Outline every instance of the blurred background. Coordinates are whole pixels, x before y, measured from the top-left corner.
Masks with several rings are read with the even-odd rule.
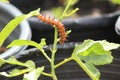
[[[67,18],[62,21],[66,28],[66,30],[72,30],[72,33],[67,37],[68,41],[66,42],[81,42],[86,39],[91,39],[98,40],[105,39],[111,42],[115,42],[119,43],[120,39],[118,34],[116,33],[115,28],[115,24],[117,20],[120,13],[119,11],[120,7],[119,4],[119,0],[80,0],[72,7],[74,8],[78,7],[80,9],[74,16]],[[38,8],[41,8],[41,12],[39,13],[45,14],[50,16],[54,16],[56,19],[57,17],[56,15],[62,11],[62,9],[64,9],[66,0],[29,0],[10,0],[10,3],[14,5],[18,8],[24,13],[27,13]],[[27,20],[29,21],[32,31],[32,40],[39,42],[42,37],[46,38],[48,44],[52,44],[53,42],[53,32],[54,32],[53,28],[48,25],[45,24],[39,21],[37,18],[33,17]],[[59,11],[56,10],[59,9]]]
[[[88,15],[92,13],[94,13],[94,11],[101,13],[109,13],[115,11],[120,8],[118,4],[111,3],[113,2],[110,0],[78,0],[78,1],[74,7],[79,7],[80,9],[78,12],[78,14],[82,15],[80,16],[84,15],[88,14]],[[22,12],[27,13],[38,8],[41,8],[41,11],[46,10],[51,10],[53,8],[60,6],[64,6],[65,0],[33,0],[35,1],[31,0],[10,0],[10,4],[11,3],[20,9]]]

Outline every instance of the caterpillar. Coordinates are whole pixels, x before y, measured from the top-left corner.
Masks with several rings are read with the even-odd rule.
[[[48,18],[46,15],[39,14],[37,17],[38,17],[38,19],[45,23],[53,26],[54,24],[56,26],[59,33],[60,39],[60,44],[64,44],[64,43],[66,40],[66,33],[65,28],[61,21],[58,20],[49,16]]]

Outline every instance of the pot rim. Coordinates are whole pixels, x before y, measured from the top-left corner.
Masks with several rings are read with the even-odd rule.
[[[31,36],[31,31],[30,26],[27,20],[24,20],[21,24],[20,22],[19,28],[20,26],[20,33],[21,33],[18,39],[29,40],[30,40],[32,35]],[[12,4],[8,3],[6,3],[0,2],[0,8],[2,8],[11,15],[11,16],[16,17],[23,14],[22,13],[22,12],[14,6]],[[24,50],[27,46],[24,46],[20,47],[13,47],[9,49],[5,52],[1,54],[0,53],[0,58],[8,58],[8,57],[17,53]]]

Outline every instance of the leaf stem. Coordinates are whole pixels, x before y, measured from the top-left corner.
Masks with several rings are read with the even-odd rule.
[[[46,76],[52,77],[52,75],[48,73],[44,72],[41,73]]]
[[[92,80],[99,80],[99,79],[93,76],[93,75],[88,69],[82,61],[74,54],[73,57],[74,55],[73,60],[74,60],[78,63],[81,68],[85,71]]]
[[[51,61],[51,60],[45,52],[46,51],[40,50],[45,57],[50,63]]]
[[[59,19],[60,20],[62,20],[65,16],[66,13],[69,8],[71,3],[73,0],[70,0],[65,8],[65,11],[64,9],[63,13]]]
[[[62,65],[72,60],[73,60],[71,56],[70,58],[65,59],[59,63],[55,65],[55,68],[57,68]]]

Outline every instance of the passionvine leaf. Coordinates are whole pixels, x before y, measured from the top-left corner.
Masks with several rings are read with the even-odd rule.
[[[97,42],[98,43],[94,43],[96,44],[90,46],[87,50],[78,54],[78,55],[81,59],[82,60],[86,62],[90,62],[95,65],[102,65],[106,64],[111,63],[113,58],[110,51],[108,51],[104,50],[101,44]]]
[[[88,73],[88,74],[91,78],[91,79],[95,80],[99,80],[100,74],[100,73],[95,67],[95,65],[101,65],[108,64],[112,62],[113,58],[111,54],[111,51],[109,51],[117,48],[120,46],[119,44],[111,43],[108,42],[104,40],[100,41],[86,40],[82,43],[84,44],[78,45],[76,45],[71,57],[72,57],[74,61],[76,61],[79,65],[80,66],[83,68],[86,73]]]
[[[120,45],[119,44],[111,43],[108,42],[104,40],[100,41],[87,40],[86,39],[82,45],[76,45],[75,49],[74,50],[73,54],[77,54],[80,59],[86,62],[90,62],[95,65],[102,65],[111,63],[113,58],[111,54],[110,50],[118,48]]]

